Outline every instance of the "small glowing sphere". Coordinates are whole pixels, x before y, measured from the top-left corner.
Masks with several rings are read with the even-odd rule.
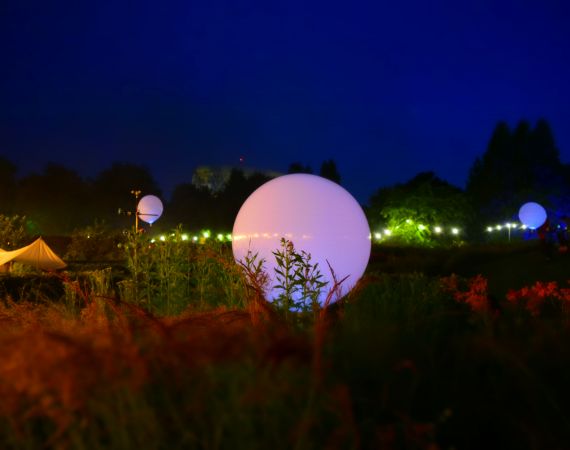
[[[518,214],[520,220],[522,224],[531,229],[535,229],[543,225],[547,218],[547,214],[544,208],[540,204],[533,202],[528,202],[523,205],[520,209]]]
[[[366,218],[358,202],[341,186],[322,177],[306,174],[291,174],[276,178],[266,183],[251,194],[241,207],[234,223],[232,239],[233,254],[236,261],[244,261],[249,250],[265,260],[265,269],[269,277],[268,300],[274,300],[282,292],[274,287],[276,280],[274,251],[281,250],[281,237],[291,241],[297,252],[305,251],[311,255],[311,263],[316,263],[327,285],[321,292],[318,301],[322,306],[333,283],[327,260],[335,273],[337,280],[349,276],[340,286],[340,296],[345,295],[356,283],[365,271],[371,251],[370,229]]]
[[[141,220],[148,223],[152,225],[162,214],[163,210],[163,205],[160,199],[153,195],[146,195],[140,199],[137,208],[137,212],[140,219]]]

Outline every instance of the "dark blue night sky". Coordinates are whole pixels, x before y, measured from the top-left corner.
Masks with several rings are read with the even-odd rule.
[[[90,177],[116,160],[147,164],[166,193],[177,183],[189,181],[196,165],[233,165],[244,155],[246,166],[285,172],[291,162],[298,161],[318,169],[323,159],[334,158],[348,190],[364,203],[377,187],[405,181],[420,171],[430,170],[462,187],[475,157],[483,153],[496,122],[503,119],[513,126],[523,117],[532,122],[543,116],[550,122],[564,162],[570,162],[570,6],[568,1],[410,1],[392,2],[269,1],[91,2],[46,2],[10,0],[0,2],[0,153],[20,166],[21,174],[41,169],[47,161],[57,161]]]

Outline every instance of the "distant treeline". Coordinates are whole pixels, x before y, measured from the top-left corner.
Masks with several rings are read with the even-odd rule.
[[[0,215],[26,215],[29,234],[64,235],[98,221],[112,228],[125,228],[132,224],[132,218],[124,213],[135,210],[136,200],[131,192],[134,188],[145,194],[159,195],[165,201],[165,213],[155,228],[167,230],[181,223],[189,230],[210,229],[231,230],[236,215],[244,200],[258,187],[270,179],[265,173],[254,173],[247,176],[238,169],[232,170],[222,188],[214,191],[189,181],[176,186],[169,200],[163,198],[159,187],[148,168],[132,163],[115,163],[92,179],[86,179],[70,168],[54,163],[47,164],[42,172],[17,178],[17,167],[7,158],[0,155]],[[380,188],[371,196],[366,209],[372,228],[390,225],[405,217],[412,217],[429,224],[459,222],[467,226],[471,223],[512,217],[524,201],[538,201],[559,216],[570,215],[570,166],[561,162],[551,130],[547,122],[541,119],[532,127],[522,120],[513,130],[504,122],[497,124],[484,154],[473,163],[465,190],[454,187],[431,172],[419,174],[404,184]],[[323,162],[319,174],[340,183],[341,178],[333,160]],[[312,173],[311,168],[295,161],[289,168],[289,173],[302,172]]]

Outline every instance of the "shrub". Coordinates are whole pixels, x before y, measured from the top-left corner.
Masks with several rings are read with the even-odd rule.
[[[19,248],[24,245],[28,237],[26,230],[26,217],[17,215],[13,216],[0,215],[0,249],[7,250],[13,250]]]

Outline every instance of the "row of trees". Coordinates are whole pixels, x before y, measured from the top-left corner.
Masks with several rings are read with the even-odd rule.
[[[553,215],[570,216],[570,166],[562,164],[549,124],[542,119],[533,128],[523,120],[512,130],[503,121],[496,126],[485,153],[475,161],[471,169],[465,190],[451,185],[431,172],[421,173],[405,183],[379,189],[371,197],[366,211],[373,230],[387,228],[401,230],[400,238],[407,242],[429,244],[434,242],[432,230],[417,227],[418,222],[428,225],[453,224],[479,232],[486,223],[514,218],[521,204],[530,200],[541,202]],[[117,162],[91,180],[86,180],[74,171],[59,164],[48,164],[42,173],[16,178],[17,169],[8,159],[0,157],[0,215],[27,215],[26,227],[29,234],[66,234],[100,220],[113,228],[124,228],[133,222],[131,218],[117,212],[134,211],[136,202],[130,190],[139,189],[145,194],[161,195],[161,191],[149,171],[144,166]],[[190,230],[207,229],[230,230],[236,215],[244,200],[258,187],[270,179],[260,172],[246,177],[241,170],[233,170],[222,189],[212,190],[189,182],[177,185],[165,207],[165,213],[155,226],[159,229],[170,229],[181,223]],[[322,162],[319,174],[339,183],[341,178],[333,159]],[[312,173],[312,168],[297,162],[290,165],[288,173]]]
[[[524,202],[537,201],[546,207],[552,220],[570,215],[570,165],[562,163],[550,127],[546,121],[540,119],[533,129],[527,121],[521,121],[512,131],[504,121],[496,126],[485,153],[475,161],[470,171],[465,190],[461,190],[440,179],[432,172],[422,173],[403,184],[379,189],[370,199],[368,210],[369,220],[373,229],[384,226],[399,231],[399,238],[405,242],[431,244],[435,243],[433,229],[418,227],[418,223],[432,225],[454,224],[464,227],[463,232],[474,238],[481,234],[485,225],[504,220],[517,220],[518,209]]]
[[[96,219],[105,221],[111,226],[121,224],[121,219],[117,213],[119,208],[133,208],[134,198],[129,192],[135,187],[146,193],[155,193],[160,195],[160,189],[147,169],[139,165],[118,163],[103,171],[94,180],[86,180],[73,170],[58,164],[48,163],[42,173],[36,173],[20,178],[16,178],[17,168],[9,160],[0,157],[0,213],[7,215],[25,215],[28,219],[26,226],[30,234],[66,234],[77,228],[91,224]]]
[[[335,162],[331,159],[323,161],[319,173],[320,176],[331,180],[341,185],[341,176],[338,170]],[[288,171],[289,174],[298,173],[302,173],[313,174],[312,168],[308,165],[304,165],[299,162],[294,162],[289,166]]]
[[[112,228],[124,228],[133,222],[127,213],[135,211],[137,201],[131,192],[134,189],[142,191],[143,195],[152,194],[162,197],[160,188],[146,167],[128,163],[116,163],[89,181],[71,169],[55,163],[47,164],[43,171],[17,179],[17,167],[6,158],[0,156],[0,214],[7,216],[18,215],[27,217],[26,227],[29,234],[66,235],[75,229],[89,226],[96,221],[101,222]],[[205,228],[228,230],[232,228],[235,217],[246,198],[256,189],[271,178],[267,174],[255,173],[247,177],[240,169],[234,169],[222,189],[214,191],[189,182],[177,185],[165,206],[166,213],[155,226],[161,229],[170,229],[181,223],[193,230]],[[340,183],[340,176],[333,160],[324,161],[320,174]],[[293,163],[290,168],[290,173],[300,172]]]

